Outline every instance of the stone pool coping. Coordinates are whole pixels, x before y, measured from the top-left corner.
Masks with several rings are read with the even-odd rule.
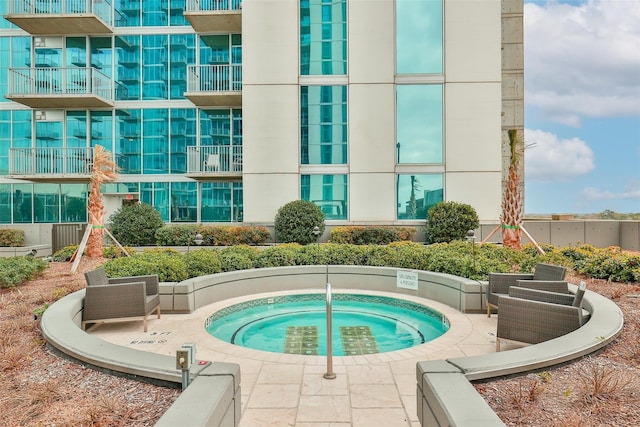
[[[248,270],[199,277],[178,283],[161,285],[161,306],[163,312],[190,312],[215,302],[249,294],[324,287],[327,280],[335,287],[399,293],[437,301],[463,312],[481,312],[486,309],[484,291],[486,284],[468,279],[439,273],[382,267],[344,266],[297,266]],[[423,377],[431,370],[441,371],[445,362],[447,371],[464,377],[468,381],[490,378],[543,368],[575,359],[597,350],[612,341],[621,331],[623,322],[622,312],[613,302],[588,290],[584,298],[585,308],[591,312],[591,318],[583,328],[562,337],[536,345],[492,354],[418,363],[417,367],[419,419],[425,410]],[[46,310],[41,321],[42,332],[49,345],[78,361],[107,370],[169,383],[181,383],[181,372],[175,368],[174,357],[145,352],[108,343],[85,332],[80,327],[84,294],[82,290],[62,298]],[[233,396],[231,400],[221,397],[215,404],[231,406],[215,414],[225,413],[225,417],[232,416],[233,425],[238,425],[240,410],[240,370],[237,364],[216,362],[208,366],[195,368],[191,375],[196,379],[210,368],[215,376],[225,377],[223,387],[232,388],[230,392],[221,393],[220,396]],[[170,409],[170,416],[192,413],[194,402],[189,397],[192,393],[183,393]],[[418,273],[417,289],[398,288],[397,270]],[[207,408],[215,403],[200,398],[200,404]],[[214,425],[220,425],[223,419],[218,419]]]

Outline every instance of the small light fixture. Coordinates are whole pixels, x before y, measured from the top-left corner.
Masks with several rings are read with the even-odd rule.
[[[194,240],[195,242],[199,247],[203,242],[203,238],[202,234],[198,233],[194,236]]]

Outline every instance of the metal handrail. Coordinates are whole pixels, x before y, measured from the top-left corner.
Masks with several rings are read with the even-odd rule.
[[[231,146],[227,145],[203,146],[187,146],[187,173],[202,172],[215,174],[224,173],[242,173],[242,145],[236,145]]]
[[[187,69],[187,87],[188,92],[238,92],[242,90],[242,65],[190,65]]]
[[[326,379],[335,379],[337,375],[333,372],[332,349],[332,292],[331,285],[328,279],[328,266],[327,264],[326,279],[326,308],[327,330],[327,372],[322,376]]]
[[[8,3],[7,12],[8,15],[40,15],[63,14],[71,15],[93,13],[109,25],[113,24],[113,9],[109,0],[41,0],[37,1],[13,0]]]
[[[93,67],[21,67],[19,68],[9,68],[8,79],[8,95],[61,95],[93,94],[112,101],[113,80],[105,74]]]
[[[68,148],[9,148],[9,175],[31,175],[54,174],[58,175],[67,174],[73,175],[77,174],[84,175],[90,175],[92,170],[93,163],[92,149],[87,147]]]

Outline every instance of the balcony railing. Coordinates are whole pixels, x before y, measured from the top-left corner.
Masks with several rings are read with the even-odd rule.
[[[185,11],[189,12],[194,11],[212,11],[235,10],[241,10],[241,0],[187,0],[186,7]]]
[[[187,67],[187,88],[186,97],[199,106],[216,106],[241,107],[242,75],[242,65],[193,65]]]
[[[188,0],[183,14],[190,23],[196,32],[202,33],[209,32],[240,32],[242,27],[241,0]]]
[[[187,146],[187,174],[195,174],[199,176],[232,175],[241,175],[242,171],[242,146]]]
[[[100,32],[98,33],[112,32],[113,22],[113,8],[110,0],[7,0],[7,19],[32,34],[67,34]]]
[[[93,162],[91,148],[81,147],[83,148],[11,148],[9,151],[9,175],[14,177],[35,178],[39,176],[47,179],[56,178],[79,178],[78,174],[87,177],[91,175]]]
[[[86,106],[94,106],[91,102],[91,96],[87,99],[87,94],[97,98],[94,102],[98,102],[95,106],[107,106],[113,101],[113,80],[102,72],[92,67],[31,67],[29,68],[10,68],[8,75],[8,89],[6,97],[33,107],[42,107],[41,103],[37,105],[29,102],[29,99],[35,97],[39,99],[54,98],[55,104],[59,104],[64,97],[71,98],[85,97],[89,102]],[[72,104],[68,105],[58,105],[71,107],[80,105]],[[58,106],[52,104],[48,106]]]

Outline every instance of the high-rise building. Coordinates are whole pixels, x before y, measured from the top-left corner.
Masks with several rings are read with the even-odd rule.
[[[4,0],[0,6],[0,100],[0,224],[87,222],[86,206],[93,147],[99,144],[112,153],[120,169],[118,181],[104,186],[103,193],[108,213],[133,200],[153,205],[167,222],[223,222],[272,223],[278,208],[292,200],[307,199],[321,207],[328,224],[409,224],[423,222],[428,208],[441,199],[472,204],[482,221],[498,221],[505,157],[506,128],[523,128],[522,75],[522,0],[183,0]]]

